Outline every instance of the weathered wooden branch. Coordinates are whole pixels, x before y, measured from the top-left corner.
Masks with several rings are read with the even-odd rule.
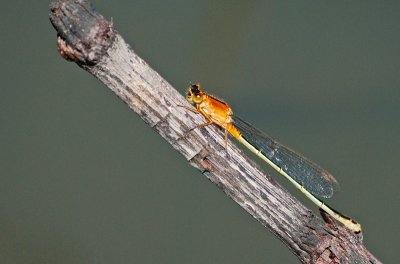
[[[229,143],[227,153],[224,146],[223,132],[215,125],[185,133],[197,124],[205,122],[204,118],[176,105],[189,105],[183,96],[179,93],[130,48],[114,28],[112,23],[104,19],[102,15],[95,11],[88,0],[62,0],[51,4],[50,19],[58,34],[57,40],[59,53],[65,58],[73,61],[99,79],[118,96],[148,124],[156,131],[193,166],[199,170],[245,210],[283,241],[302,262],[309,263],[380,263],[377,259],[369,253],[362,243],[362,234],[357,235],[332,221],[325,222],[314,214],[261,170],[258,166],[233,144]]]

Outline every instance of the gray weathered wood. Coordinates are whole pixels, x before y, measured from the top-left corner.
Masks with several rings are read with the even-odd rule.
[[[51,4],[50,19],[58,34],[58,50],[64,58],[74,61],[81,67],[99,79],[120,98],[189,162],[263,225],[281,239],[302,262],[313,263],[380,263],[377,259],[369,253],[362,243],[362,236],[354,234],[334,222],[327,223],[315,215],[267,175],[250,159],[232,143],[228,143],[228,152],[225,151],[223,132],[215,126],[210,126],[187,133],[190,128],[206,121],[203,117],[176,106],[181,105],[190,106],[182,95],[178,92],[143,60],[137,55],[114,29],[112,23],[105,20],[99,13],[94,10],[89,1],[81,0],[63,0]]]

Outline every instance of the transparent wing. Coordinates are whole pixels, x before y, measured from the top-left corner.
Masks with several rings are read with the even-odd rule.
[[[232,116],[235,126],[241,133],[243,138],[249,143],[263,154],[269,160],[284,171],[288,175],[310,192],[318,197],[328,198],[332,197],[338,188],[338,182],[331,174],[312,161],[306,158],[300,154],[281,144],[270,137],[250,124],[244,121],[240,118],[236,116]]]

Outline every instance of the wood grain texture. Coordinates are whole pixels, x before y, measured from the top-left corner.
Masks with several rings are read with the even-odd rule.
[[[50,7],[50,19],[58,34],[58,50],[63,57],[73,61],[100,80],[134,111],[153,129],[158,133],[193,166],[214,183],[245,210],[287,245],[290,250],[304,263],[380,263],[367,250],[362,243],[362,234],[356,235],[334,222],[327,223],[307,209],[301,203],[261,170],[258,165],[233,144],[229,141],[227,153],[222,131],[215,126],[210,126],[187,133],[189,129],[206,121],[203,117],[186,110],[178,105],[190,106],[183,96],[136,54],[113,27],[112,22],[106,21],[92,6],[88,0],[65,0],[52,3]]]

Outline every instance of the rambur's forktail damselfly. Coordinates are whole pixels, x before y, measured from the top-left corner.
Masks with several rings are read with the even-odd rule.
[[[204,127],[208,125],[215,124],[219,126],[225,130],[225,141],[227,141],[228,133],[249,149],[253,153],[265,161],[278,172],[286,178],[308,198],[320,208],[354,232],[357,233],[361,232],[361,225],[352,219],[338,212],[327,205],[316,197],[331,198],[335,192],[338,184],[335,178],[328,172],[315,163],[292,150],[284,146],[251,125],[234,115],[232,110],[229,105],[201,91],[199,84],[192,84],[188,89],[187,96],[187,100],[194,104],[197,110],[189,109],[194,112],[201,114],[209,121],[194,128]]]

